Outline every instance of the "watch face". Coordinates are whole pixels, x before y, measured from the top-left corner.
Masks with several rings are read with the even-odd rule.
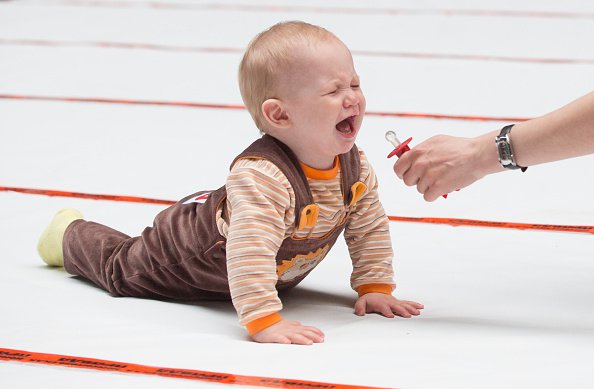
[[[498,151],[501,164],[505,165],[510,164],[512,163],[511,152],[511,151],[508,144],[504,141],[497,143]]]

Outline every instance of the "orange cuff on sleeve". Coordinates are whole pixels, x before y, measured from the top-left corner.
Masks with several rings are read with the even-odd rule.
[[[282,316],[278,313],[273,313],[273,314],[256,319],[246,324],[246,327],[249,334],[252,335],[272,325],[277,323],[282,320]]]
[[[368,293],[377,293],[390,294],[391,296],[393,289],[393,285],[387,284],[366,284],[368,285],[363,285],[358,288],[357,290],[359,297],[364,295]]]

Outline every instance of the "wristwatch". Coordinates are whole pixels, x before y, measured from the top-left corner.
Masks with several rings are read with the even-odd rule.
[[[500,163],[502,167],[513,170],[517,169],[521,169],[523,172],[527,170],[527,167],[520,166],[516,163],[514,154],[513,149],[511,143],[510,134],[511,130],[514,124],[503,127],[499,135],[495,139],[496,144]]]

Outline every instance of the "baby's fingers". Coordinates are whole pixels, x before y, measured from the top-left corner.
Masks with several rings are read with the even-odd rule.
[[[298,344],[306,345],[310,345],[314,343],[319,343],[323,342],[324,338],[324,334],[318,329],[314,327],[309,327],[301,326],[291,333],[287,338],[291,339],[291,343]]]
[[[398,313],[389,305],[387,304],[382,306],[376,311],[385,317],[392,318],[394,317],[394,313]]]
[[[424,309],[424,305],[413,301],[400,300],[401,303],[404,303],[417,309]]]
[[[308,330],[304,330],[301,334],[311,340],[315,343],[322,343],[324,340],[324,336],[322,332],[321,334],[321,331],[316,332]]]
[[[282,334],[276,334],[269,337],[264,338],[258,337],[253,337],[254,340],[259,343],[270,343],[287,344],[291,344],[292,342],[293,341],[289,337]]]
[[[312,326],[300,326],[300,327],[297,332],[302,335],[306,337],[316,343],[320,343],[324,341],[325,336],[323,332],[317,328]]]
[[[366,312],[366,302],[364,299],[360,298],[355,304],[354,309],[356,315],[360,316],[364,316]]]
[[[303,329],[306,331],[311,332],[323,338],[325,336],[323,332],[317,328],[312,326],[303,326]]]
[[[399,301],[397,304],[393,305],[394,312],[401,316],[406,317],[411,317],[411,315],[417,316],[420,315],[419,309],[423,309],[422,305],[417,303],[405,301]]]
[[[415,302],[409,301],[403,301],[404,305],[410,314],[415,315],[415,316],[420,315],[420,310],[424,309],[424,305]]]
[[[399,316],[407,318],[411,318],[411,314],[405,306],[405,305],[397,303],[398,304],[393,304],[390,306],[393,312]]]
[[[304,335],[299,333],[293,333],[295,334],[290,334],[288,337],[290,340],[292,344],[309,345],[313,344],[314,343],[311,339]]]

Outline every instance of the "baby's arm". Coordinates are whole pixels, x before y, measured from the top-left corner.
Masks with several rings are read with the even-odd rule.
[[[353,264],[353,272],[351,276],[351,286],[358,292],[359,297],[355,305],[355,314],[360,315],[367,313],[378,313],[388,317],[400,316],[409,317],[418,315],[423,305],[415,302],[396,299],[392,294],[394,288],[392,260],[393,252],[388,219],[379,200],[377,179],[363,152],[361,156],[362,180],[369,189],[357,203],[349,219],[345,233],[345,239],[347,243]]]
[[[321,330],[284,319],[278,312],[283,308],[275,287],[277,279],[276,270],[276,255],[285,235],[287,224],[294,222],[286,216],[291,207],[294,197],[291,186],[286,178],[274,164],[263,160],[240,160],[234,165],[226,184],[230,216],[226,248],[229,285],[232,299],[239,316],[241,324],[245,326],[254,341],[265,343],[283,343],[310,344],[323,341],[324,336]]]

